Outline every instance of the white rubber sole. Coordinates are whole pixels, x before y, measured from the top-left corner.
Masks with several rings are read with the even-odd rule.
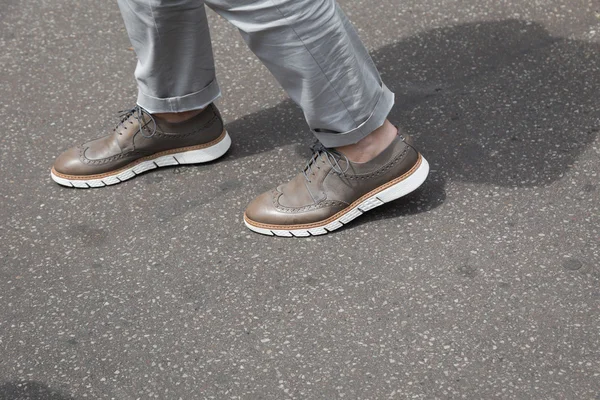
[[[100,177],[90,179],[60,176],[51,171],[51,178],[60,185],[77,188],[91,188],[107,186],[117,184],[132,178],[144,172],[157,168],[178,165],[203,163],[212,161],[222,156],[227,152],[231,145],[231,138],[225,130],[225,133],[220,141],[209,147],[169,154],[161,155],[160,154],[153,158],[146,159],[129,168],[122,169],[112,174],[106,174]]]
[[[309,227],[296,229],[287,229],[283,226],[277,228],[281,229],[269,229],[273,226],[265,227],[261,227],[254,225],[244,216],[244,222],[246,227],[255,232],[265,235],[287,237],[306,237],[316,235],[322,235],[335,230],[347,224],[364,213],[374,208],[402,197],[412,192],[421,186],[426,179],[429,173],[429,165],[425,158],[421,156],[421,163],[410,175],[389,187],[377,192],[353,206],[347,211],[342,213],[340,217],[332,221],[327,220],[323,225],[313,224]]]

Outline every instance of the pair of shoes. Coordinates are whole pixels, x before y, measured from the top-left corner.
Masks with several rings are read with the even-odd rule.
[[[304,237],[325,234],[341,227],[367,211],[406,195],[415,190],[426,180],[429,170],[428,162],[414,147],[411,139],[398,135],[384,151],[367,163],[354,163],[338,151],[316,144],[311,147],[313,154],[301,173],[287,183],[260,195],[249,204],[244,214],[244,223],[251,231],[267,235]],[[224,155],[232,144],[218,110],[212,104],[197,115],[181,123],[170,123],[153,116],[138,106],[122,114],[121,121],[111,134],[67,150],[57,158],[51,172],[52,179],[62,185],[78,188],[101,187],[118,183],[155,168],[174,165],[202,163],[214,160]]]

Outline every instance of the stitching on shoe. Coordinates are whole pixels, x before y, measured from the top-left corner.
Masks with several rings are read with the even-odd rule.
[[[214,123],[218,118],[216,114],[213,117],[203,125],[192,131],[185,133],[170,133],[162,131],[157,131],[154,136],[163,137],[168,137],[170,138],[177,137],[177,138],[189,136],[197,133],[204,129],[205,129],[210,125]]]
[[[147,154],[147,152],[143,152],[135,150],[125,153],[120,153],[107,158],[100,159],[94,160],[88,158],[84,155],[86,148],[84,148],[82,144],[78,146],[79,151],[79,155],[80,161],[86,164],[91,165],[101,165],[115,161],[126,157]],[[196,134],[205,129],[210,125],[216,120],[218,119],[216,113],[209,121],[195,130],[186,133],[178,134],[169,134],[162,132],[158,131],[152,136],[162,138],[182,138]]]
[[[271,193],[271,197],[272,203],[275,209],[281,212],[288,213],[294,213],[311,211],[321,209],[327,207],[331,207],[340,206],[345,207],[349,205],[345,202],[333,200],[323,200],[318,203],[306,206],[300,207],[288,207],[284,206],[279,203],[279,198],[284,194],[272,189]]]
[[[226,130],[224,129],[218,138],[210,142],[204,144],[167,150],[150,155],[139,158],[118,169],[106,172],[107,173],[88,175],[73,175],[63,174],[57,171],[56,171],[53,166],[52,171],[55,175],[64,179],[77,180],[104,179],[103,178],[112,176],[122,172],[142,162],[155,159],[162,156],[184,151],[189,151],[203,149],[213,146],[222,141],[226,136]]]
[[[144,154],[140,152],[135,150],[127,153],[122,153],[106,158],[94,160],[87,158],[84,154],[86,149],[82,145],[78,146],[80,155],[80,161],[83,163],[93,165],[100,165],[115,161],[123,158],[126,156]]]
[[[341,201],[331,200],[323,200],[318,203],[301,207],[287,207],[280,204],[279,199],[283,194],[274,189],[271,193],[272,204],[276,210],[286,213],[291,213],[306,212],[320,209],[328,207],[333,207],[337,206],[348,207],[347,203]],[[406,146],[402,152],[400,153],[389,162],[379,169],[369,174],[357,175],[345,175],[345,178],[351,180],[365,180],[380,176],[386,173],[404,159],[410,147]]]
[[[363,180],[372,178],[380,176],[386,173],[403,159],[407,153],[410,147],[406,146],[402,153],[398,155],[391,161],[385,165],[381,168],[371,173],[363,175],[346,175],[346,179],[359,180]]]
[[[423,159],[421,155],[418,152],[418,157],[417,161],[410,170],[402,175],[371,191],[362,196],[347,207],[334,215],[326,219],[313,223],[308,224],[286,225],[280,225],[266,224],[251,220],[244,212],[244,218],[246,222],[256,227],[274,230],[278,230],[282,229],[287,230],[320,228],[325,226],[330,223],[338,220],[349,211],[366,199],[404,180],[411,175],[421,166]]]

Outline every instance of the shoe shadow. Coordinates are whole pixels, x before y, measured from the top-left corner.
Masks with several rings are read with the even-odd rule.
[[[504,187],[528,187],[549,185],[561,177],[595,138],[600,130],[600,119],[597,113],[598,95],[596,82],[600,82],[600,46],[594,43],[551,36],[541,24],[513,19],[504,21],[472,23],[427,31],[375,51],[372,55],[386,83],[396,94],[397,103],[389,119],[398,121],[404,130],[415,137],[418,147],[433,166],[430,179],[419,191],[360,219],[363,223],[374,219],[389,218],[428,211],[442,204],[445,199],[445,182],[453,180]],[[236,158],[248,156],[293,143],[308,145],[313,139],[306,127],[300,110],[287,100],[275,107],[249,115],[229,124],[228,129],[235,142],[228,157]]]
[[[0,385],[0,400],[74,400],[74,398],[58,391],[54,390],[43,384],[35,381],[16,381],[12,382],[7,382]]]

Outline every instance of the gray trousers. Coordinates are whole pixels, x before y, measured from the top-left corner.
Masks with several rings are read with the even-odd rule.
[[[334,0],[118,0],[129,36],[138,58],[135,74],[139,89],[138,104],[150,112],[178,112],[202,108],[221,96],[216,77],[205,4],[236,26],[249,47],[272,73],[294,102],[299,104],[313,133],[327,147],[336,147],[355,143],[383,124],[394,103],[394,94],[384,85],[374,64],[352,25]]]

